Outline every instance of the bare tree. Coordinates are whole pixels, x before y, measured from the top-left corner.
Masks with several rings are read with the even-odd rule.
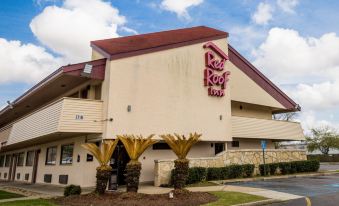
[[[276,120],[292,121],[295,120],[295,119],[298,115],[298,113],[294,112],[289,112],[287,113],[273,114],[273,119]]]

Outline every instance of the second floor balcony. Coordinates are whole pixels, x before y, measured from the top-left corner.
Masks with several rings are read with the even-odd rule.
[[[20,143],[29,142],[41,142],[64,137],[77,135],[94,134],[102,133],[103,122],[102,121],[102,101],[85,99],[71,98],[62,98],[33,112],[16,121],[0,130],[0,135],[2,143],[5,143],[6,147]]]
[[[238,138],[261,139],[284,140],[305,140],[305,139],[301,125],[297,122],[284,121],[253,118],[236,116],[232,116],[231,120],[232,122],[232,136]]]

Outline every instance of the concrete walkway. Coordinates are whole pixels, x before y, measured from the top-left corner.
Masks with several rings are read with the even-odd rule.
[[[49,198],[59,196],[63,196],[64,187],[60,186],[45,184],[31,184],[20,182],[7,182],[1,181],[0,184],[0,190],[4,190],[9,192],[13,192],[27,196],[32,196],[40,198]],[[82,188],[82,193],[84,194],[92,192],[94,189],[93,187],[91,188]]]
[[[218,186],[196,187],[191,187],[185,188],[190,191],[195,192],[201,192],[222,191],[229,191],[238,192],[255,195],[265,197],[269,199],[273,199],[283,201],[301,198],[304,196],[300,196],[287,193],[279,192],[271,190],[264,189],[258,188],[246,187],[227,185],[218,185]],[[160,194],[167,193],[174,189],[170,188],[167,188],[157,187],[144,185],[140,187],[139,191],[140,193],[151,194]]]
[[[28,196],[30,196],[25,198],[49,198],[63,195],[63,187],[50,185],[40,184],[31,184],[12,182],[0,182],[0,190],[5,190],[11,192],[16,192]],[[245,193],[255,195],[262,196],[271,199],[280,200],[282,201],[300,198],[303,196],[301,196],[280,192],[259,188],[245,187],[241,186],[225,185],[215,185],[217,186],[197,187],[191,187],[185,188],[193,192],[200,192],[223,191],[232,191]],[[148,194],[160,194],[169,193],[173,188],[156,187],[152,185],[140,185],[138,192]],[[93,188],[83,188],[83,194],[91,192],[95,189]],[[118,191],[125,191],[125,187],[120,187]]]

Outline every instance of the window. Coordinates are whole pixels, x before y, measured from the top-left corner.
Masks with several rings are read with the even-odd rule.
[[[11,160],[11,156],[10,155],[6,155],[5,160],[5,167],[9,167],[10,165]]]
[[[223,152],[225,149],[225,144],[223,143],[215,143],[215,154],[217,154]]]
[[[28,151],[26,157],[26,164],[24,165],[29,166],[33,166],[34,156],[34,151]]]
[[[21,153],[19,153],[17,157],[18,158],[17,161],[17,166],[23,166],[24,162],[24,158],[25,154],[24,156],[25,153],[23,152]]]
[[[239,147],[239,141],[232,141],[232,147]]]
[[[61,146],[61,155],[60,164],[72,164],[73,160],[73,151],[74,145],[72,144],[68,144],[70,145],[65,145]]]
[[[46,160],[45,164],[48,165],[54,165],[56,164],[56,160],[57,148],[56,146],[52,147],[47,148],[46,159]]]
[[[157,144],[153,144],[153,150],[169,150],[170,148],[168,144],[166,143],[155,143]]]
[[[86,159],[87,162],[92,162],[93,160],[93,155],[89,154],[87,154]],[[100,149],[100,143],[102,142],[98,141],[93,144],[97,145]]]
[[[5,157],[6,156],[2,155],[0,157],[0,167],[3,167],[4,165]]]

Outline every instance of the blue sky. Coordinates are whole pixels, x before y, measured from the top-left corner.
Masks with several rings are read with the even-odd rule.
[[[1,0],[0,5],[0,55],[5,56],[0,59],[0,105],[4,105],[7,100],[13,100],[43,77],[63,64],[78,62],[89,58],[89,40],[119,36],[132,35],[136,33],[145,33],[200,25],[204,25],[230,32],[229,42],[302,106],[303,111],[299,116],[305,129],[315,126],[327,124],[337,127],[339,123],[339,96],[339,59],[339,28],[337,24],[339,17],[339,1],[333,0],[218,0],[135,0],[125,1],[113,0],[109,1],[93,0],[84,1],[78,0]],[[82,19],[86,19],[87,24],[81,23]]]

